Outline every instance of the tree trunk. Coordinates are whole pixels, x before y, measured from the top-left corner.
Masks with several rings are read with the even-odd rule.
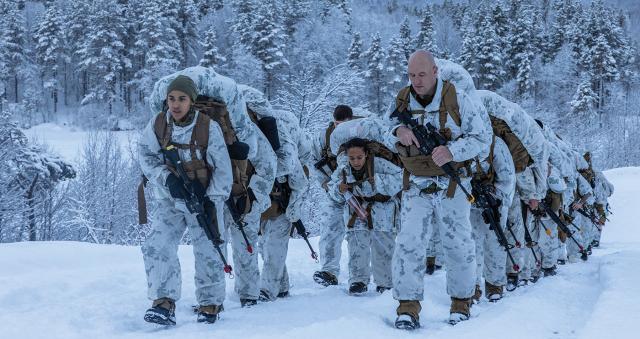
[[[26,199],[28,207],[28,213],[29,229],[28,227],[29,235],[29,241],[36,241],[36,223],[34,202],[33,198],[36,184],[40,175],[36,175],[33,180],[28,190]]]

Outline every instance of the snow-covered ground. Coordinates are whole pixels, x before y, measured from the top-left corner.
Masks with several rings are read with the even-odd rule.
[[[82,152],[82,148],[91,134],[91,132],[80,129],[76,127],[72,127],[50,123],[45,123],[34,126],[31,128],[24,130],[25,135],[32,141],[41,143],[45,143],[56,153],[60,155],[63,159],[73,163],[77,163]],[[139,131],[114,131],[109,133],[116,139],[124,154],[129,154],[129,145],[138,137]]]
[[[640,193],[640,168],[622,168],[605,172],[617,189],[610,203],[614,213],[604,231],[601,248],[596,250],[588,262],[561,266],[559,275],[541,280],[537,284],[516,290],[497,304],[482,303],[473,307],[471,320],[454,326],[447,325],[449,299],[445,292],[444,271],[425,277],[425,300],[421,317],[422,328],[414,334],[392,329],[396,305],[389,292],[382,295],[373,292],[361,297],[352,297],[346,294],[346,257],[342,262],[341,285],[324,289],[312,281],[311,276],[318,266],[310,259],[308,249],[302,240],[292,239],[287,263],[292,282],[291,297],[268,303],[261,303],[252,309],[241,309],[233,288],[233,280],[227,280],[227,301],[220,321],[213,325],[198,324],[190,306],[195,303],[193,276],[193,255],[189,246],[181,246],[180,253],[183,271],[183,297],[177,304],[177,326],[166,328],[145,323],[141,317],[150,304],[146,297],[146,283],[140,248],[67,242],[49,242],[0,244],[0,338],[182,338],[323,338],[600,338],[637,338],[637,327],[640,322],[638,285],[640,281],[640,232],[638,228],[638,197]],[[317,237],[311,241],[317,251]]]

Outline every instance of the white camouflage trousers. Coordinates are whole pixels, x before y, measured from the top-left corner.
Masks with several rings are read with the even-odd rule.
[[[524,251],[523,256],[523,263],[519,279],[530,279],[534,276],[539,275],[540,267],[541,250],[538,241],[541,235],[541,226],[533,224],[533,217],[530,212],[526,211],[527,215],[526,226],[532,240],[536,245],[529,247],[525,239],[522,250]]]
[[[265,291],[271,300],[274,300],[280,292],[288,291],[288,282],[286,287],[283,291],[283,280],[286,274],[286,261],[290,234],[291,224],[284,214],[275,218],[261,221],[262,226],[261,251],[263,261],[263,265],[261,275],[261,290]],[[288,280],[288,274],[285,278]]]
[[[186,229],[189,228],[195,260],[195,282],[197,302],[201,305],[221,305],[225,298],[225,280],[222,261],[211,242],[197,222],[196,218],[186,210],[183,203],[177,208],[172,200],[162,199],[155,206],[151,214],[152,220],[152,230],[141,248],[143,255],[148,286],[148,298],[153,300],[165,297],[177,300],[181,298],[181,270],[177,252],[179,243]],[[219,224],[222,224],[222,204],[216,204]],[[221,245],[224,254],[224,245]]]
[[[321,271],[326,271],[338,276],[340,269],[340,260],[342,252],[342,245],[345,235],[345,226],[343,220],[343,205],[334,203],[333,201],[328,201],[322,210],[320,217],[323,222],[319,242],[319,254],[321,266]]]
[[[393,253],[395,242],[395,236],[394,232],[377,230],[357,229],[352,229],[346,231],[346,236],[348,244],[349,260],[349,284],[357,282],[362,282],[368,285],[372,272],[374,282],[377,286],[388,287],[392,287],[392,271],[391,266]]]
[[[459,298],[469,298],[474,294],[476,265],[475,260],[475,246],[472,236],[472,230],[469,218],[470,205],[462,191],[458,188],[453,199],[445,198],[445,191],[440,191],[433,194],[421,193],[419,188],[415,184],[411,183],[409,190],[403,192],[401,207],[401,225],[396,240],[396,245],[393,257],[393,295],[396,300],[423,300],[424,278],[426,267],[426,248],[435,228],[439,228],[443,250],[443,257],[446,268],[447,293],[452,297]],[[468,187],[469,179],[463,179],[463,184]]]
[[[248,252],[246,244],[241,232],[237,225],[235,224],[231,215],[227,208],[225,208],[225,223],[229,237],[232,250],[233,269],[235,273],[234,285],[234,289],[241,299],[250,299],[257,300],[259,296],[260,282],[260,276],[258,262],[258,254],[255,249],[252,254]],[[244,216],[244,220],[246,224],[244,228],[245,233],[252,247],[257,247],[258,241],[258,234],[260,223],[260,215],[254,207],[249,213]]]
[[[507,252],[499,243],[494,231],[490,229],[490,225],[485,223],[480,209],[472,208],[470,212],[470,221],[473,228],[473,234],[475,243],[476,265],[476,285],[482,286],[482,278],[494,286],[501,286],[506,285],[505,264],[512,265],[507,256]],[[508,215],[509,206],[502,205],[500,208],[500,227],[505,231]]]
[[[520,248],[514,247],[511,251],[514,260],[521,269],[524,265],[523,264],[524,251],[529,249],[525,248],[524,233],[524,224],[522,216],[521,201],[515,193],[513,200],[509,208],[507,226],[505,229],[505,235],[509,244],[516,246],[517,242],[521,245]],[[506,262],[506,273],[519,273],[514,270],[510,262]]]
[[[557,225],[549,218],[542,218],[537,222],[539,229],[539,236],[538,243],[541,254],[541,268],[550,268],[555,266],[561,250],[560,245],[560,241],[558,238],[558,232]],[[533,223],[536,223],[535,219]]]

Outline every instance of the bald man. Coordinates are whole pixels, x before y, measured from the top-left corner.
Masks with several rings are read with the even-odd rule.
[[[414,120],[423,125],[430,123],[438,129],[448,142],[443,146],[436,147],[430,155],[423,155],[418,150],[419,142],[410,128],[398,122],[388,133],[388,142],[395,145],[405,167],[401,212],[401,227],[397,236],[393,262],[393,296],[399,303],[395,325],[399,329],[412,330],[419,327],[420,302],[423,298],[426,249],[434,230],[438,230],[441,237],[446,271],[447,291],[451,298],[449,323],[453,324],[469,318],[471,298],[475,290],[475,246],[472,236],[472,229],[469,219],[471,206],[462,190],[445,175],[440,166],[450,163],[456,168],[465,188],[470,191],[470,179],[465,168],[468,161],[483,152],[488,152],[492,133],[487,113],[481,102],[472,100],[463,92],[457,91],[452,83],[440,79],[435,61],[430,51],[418,50],[409,57],[408,74],[411,85],[402,89],[396,97],[396,109],[401,112],[409,110]]]

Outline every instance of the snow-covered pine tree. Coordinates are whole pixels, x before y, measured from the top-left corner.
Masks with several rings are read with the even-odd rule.
[[[0,75],[6,91],[10,88],[13,89],[13,102],[19,103],[19,86],[22,75],[21,70],[28,64],[28,52],[26,42],[26,22],[23,13],[24,2],[20,1],[14,2],[8,1],[3,5],[7,10],[3,27],[0,28],[0,39],[2,42],[2,50],[0,50],[0,61],[4,66],[4,73]]]
[[[205,34],[205,39],[203,56],[199,63],[200,66],[207,67],[214,67],[220,65],[218,64],[227,60],[218,52],[216,35],[216,31],[215,27],[211,27]]]
[[[179,39],[175,31],[169,23],[170,20],[162,16],[161,6],[163,6],[163,1],[159,0],[144,0],[139,3],[140,12],[139,25],[139,30],[136,35],[135,54],[140,64],[139,70],[135,73],[134,78],[141,102],[151,91],[155,82],[162,76],[175,72],[180,66],[180,61],[183,59],[181,50],[175,42]]]
[[[408,16],[405,16],[399,30],[399,37],[402,50],[406,60],[408,60],[409,57],[414,50],[414,45],[412,41],[410,26],[409,20]]]
[[[382,98],[385,102],[389,99],[393,99],[397,93],[407,82],[406,73],[407,75],[407,60],[404,53],[402,43],[403,45],[402,37],[395,37],[390,40],[386,62],[386,76],[389,80],[387,81],[388,97]]]
[[[265,77],[264,84],[264,92],[268,99],[272,99],[277,79],[278,70],[282,67],[288,64],[288,62],[284,55],[286,37],[279,22],[276,13],[276,6],[274,0],[270,0],[259,3],[255,15],[255,22],[253,39],[249,47],[252,53],[261,63]]]
[[[52,2],[47,8],[34,33],[36,59],[40,68],[40,74],[44,85],[44,89],[50,92],[53,103],[53,112],[57,113],[58,103],[59,83],[58,78],[59,68],[66,58],[65,39],[65,33],[63,29],[62,17],[56,4]]]
[[[440,55],[437,44],[435,40],[435,32],[433,22],[432,10],[430,6],[426,6],[423,10],[422,14],[422,18],[419,22],[420,27],[418,32],[415,38],[415,42],[414,46],[418,49],[424,49],[431,52],[436,57]]]
[[[503,8],[503,5],[498,1],[494,6],[491,14],[492,16],[492,22],[499,40],[501,51],[506,47],[506,40],[508,35],[509,29],[509,21]]]
[[[509,47],[507,50],[507,55],[506,64],[513,77],[515,77],[517,86],[517,95],[523,97],[529,96],[533,89],[534,83],[532,77],[532,66],[537,50],[535,46],[536,39],[534,35],[533,20],[534,13],[532,7],[527,5],[518,6],[519,9],[510,31],[509,39]]]
[[[366,66],[365,77],[369,82],[371,90],[369,92],[369,110],[381,116],[384,112],[384,103],[386,89],[385,72],[385,68],[384,63],[387,55],[381,45],[381,38],[379,32],[374,34],[374,35],[369,49],[364,53],[364,58],[366,61]]]
[[[477,42],[475,53],[475,59],[477,63],[478,71],[476,74],[479,89],[485,89],[493,91],[497,90],[500,86],[506,74],[503,68],[503,56],[501,46],[500,39],[496,33],[496,27],[494,22],[492,21],[493,17],[489,15],[489,10],[485,8],[484,12],[486,15],[481,16],[476,38]]]
[[[174,29],[178,38],[183,57],[180,66],[183,68],[197,64],[199,60],[197,54],[201,47],[201,39],[199,31],[197,27],[199,23],[197,6],[193,0],[177,0],[177,18],[170,18],[171,22],[176,22]]]
[[[81,1],[75,1],[71,3],[70,10],[64,15],[63,20],[65,24],[65,31],[67,35],[67,53],[71,59],[67,64],[74,65],[78,65],[82,57],[82,48],[87,42],[86,32],[90,26],[90,16],[91,8],[89,2]],[[81,68],[73,67],[73,72],[74,78],[70,85],[66,85],[65,90],[65,98],[67,97],[66,93],[71,89],[76,94],[75,101],[80,102],[82,98],[87,95],[89,86],[88,74],[86,70]],[[68,72],[65,69],[65,75]]]
[[[595,109],[598,102],[599,101],[597,93],[594,92],[592,88],[592,81],[591,76],[588,72],[582,75],[582,79],[577,88],[572,101],[570,103],[572,113],[580,117],[587,118],[592,118],[595,114]]]
[[[87,71],[90,81],[90,87],[89,91],[82,100],[83,105],[94,103],[103,103],[107,105],[109,116],[113,113],[114,105],[118,99],[118,77],[126,63],[131,62],[123,58],[123,48],[122,35],[125,30],[122,19],[113,15],[113,10],[120,5],[113,0],[105,0],[93,3],[89,16],[91,25],[87,27],[85,44],[78,51],[79,59],[79,69]]]
[[[472,15],[471,12],[466,12],[464,22],[462,28],[462,44],[460,54],[457,61],[467,70],[474,79],[478,79],[479,73],[479,65],[477,57],[479,49],[479,36],[477,33],[477,26],[476,22],[479,15]]]
[[[348,50],[348,54],[347,61],[348,66],[355,70],[360,70],[362,67],[362,53],[363,55],[362,46],[363,48],[361,37],[359,32],[355,32],[350,46]]]
[[[231,29],[238,35],[240,43],[248,48],[253,41],[254,29],[254,15],[257,9],[257,4],[252,0],[231,0],[231,4],[234,14],[233,18],[231,20]]]
[[[604,10],[604,6],[601,0],[593,1],[590,13],[590,18],[587,30],[590,38],[585,41],[589,49],[585,59],[585,64],[589,66],[593,88],[596,90],[598,101],[596,106],[597,112],[602,112],[605,100],[608,96],[606,89],[606,83],[613,81],[619,76],[618,67],[614,54],[615,53],[607,38],[608,32],[614,29],[611,24],[607,19],[608,17]]]

